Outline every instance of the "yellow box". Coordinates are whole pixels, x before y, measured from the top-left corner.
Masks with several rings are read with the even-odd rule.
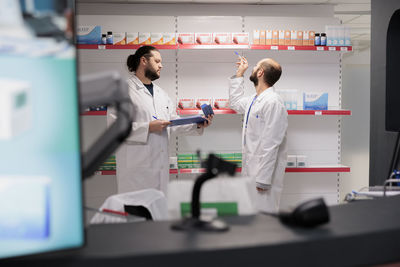
[[[146,45],[151,44],[151,33],[147,32],[140,32],[139,35],[139,44],[142,45]]]
[[[162,45],[163,43],[163,33],[151,33],[150,41],[152,45]]]
[[[139,44],[139,36],[138,32],[127,32],[126,35],[126,41],[128,45],[135,45]]]

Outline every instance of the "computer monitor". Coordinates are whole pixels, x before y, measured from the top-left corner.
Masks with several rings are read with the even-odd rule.
[[[63,19],[65,23],[60,23],[60,30],[65,32],[65,39],[39,38],[33,34],[29,36],[15,35],[9,31],[24,27],[28,32],[32,32],[27,22],[9,29],[6,25],[0,25],[0,33],[2,37],[0,41],[0,259],[64,249],[77,248],[84,244],[84,235],[82,201],[82,186],[80,140],[76,55],[71,36],[71,16],[65,14],[74,14],[70,4],[64,12],[54,12],[58,20]],[[21,8],[16,0],[0,0],[0,10],[8,14],[4,8],[9,8],[16,16],[15,7]]]

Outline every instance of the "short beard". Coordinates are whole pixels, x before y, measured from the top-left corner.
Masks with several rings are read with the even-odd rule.
[[[152,81],[156,80],[156,79],[160,78],[160,74],[159,76],[158,74],[155,70],[148,68],[146,68],[145,73],[145,77],[146,77]]]
[[[258,84],[257,72],[254,72],[254,74],[253,72],[249,78],[251,82],[252,81],[254,84],[254,86],[257,86]]]

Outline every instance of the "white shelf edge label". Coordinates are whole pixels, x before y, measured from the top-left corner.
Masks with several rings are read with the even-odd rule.
[[[315,111],[315,115],[318,116],[322,115],[322,111]]]
[[[271,46],[271,50],[278,50],[278,46]]]
[[[293,46],[288,46],[287,49],[290,50],[294,51],[295,49],[295,47]]]
[[[200,169],[192,169],[192,173],[200,173]]]
[[[106,48],[106,46],[104,45],[98,45],[98,49],[101,50],[105,50]]]
[[[336,47],[329,47],[329,51],[336,51]]]
[[[340,50],[343,51],[348,51],[348,48],[346,47],[341,47]]]
[[[324,47],[321,46],[317,46],[317,51],[324,51]]]

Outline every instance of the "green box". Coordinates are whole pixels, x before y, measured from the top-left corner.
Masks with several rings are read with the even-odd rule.
[[[238,206],[237,202],[203,202],[201,203],[200,204],[200,208],[206,208],[211,209],[213,208],[217,210],[217,215],[220,216],[233,216],[231,215],[237,216],[238,214]],[[181,202],[180,206],[181,208],[181,216],[183,217],[188,216],[191,212],[191,203],[185,202]]]

